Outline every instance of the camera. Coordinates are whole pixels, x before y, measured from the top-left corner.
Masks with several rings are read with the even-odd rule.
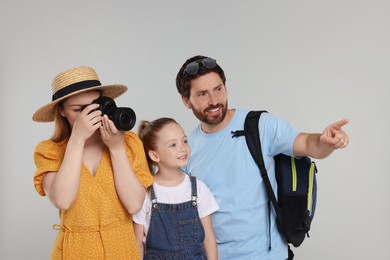
[[[131,130],[134,126],[136,122],[136,117],[135,113],[131,108],[127,107],[117,107],[115,101],[111,98],[104,96],[99,97],[91,103],[99,104],[101,106],[97,109],[102,112],[103,116],[105,113],[111,121],[112,120],[117,129],[122,131],[126,131]],[[85,105],[80,109],[82,110],[89,105]]]

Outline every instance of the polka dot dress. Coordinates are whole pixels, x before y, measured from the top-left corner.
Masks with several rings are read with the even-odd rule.
[[[52,250],[51,259],[140,259],[134,233],[131,216],[122,205],[117,195],[114,183],[113,172],[109,152],[106,148],[101,159],[100,164],[94,177],[83,164],[82,164],[79,192],[71,208],[66,211],[60,210],[60,223],[53,225],[54,229],[59,231]],[[35,149],[34,158],[37,169],[34,176],[34,184],[37,191],[40,195],[45,196],[42,186],[42,179],[45,173],[59,171],[66,147],[66,142],[57,143],[50,141],[42,141]],[[147,187],[151,185],[153,180],[148,168],[142,144],[139,138],[133,132],[126,132],[125,139],[127,153],[133,169],[143,186]]]

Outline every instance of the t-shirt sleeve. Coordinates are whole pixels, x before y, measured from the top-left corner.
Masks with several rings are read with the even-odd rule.
[[[149,202],[150,200],[150,198],[146,194],[144,202],[140,211],[132,215],[133,221],[138,224],[143,225],[145,226],[147,219],[148,211],[149,211],[151,206]]]
[[[42,196],[46,195],[43,189],[42,184],[42,180],[45,174],[49,172],[57,172],[60,168],[63,158],[64,152],[61,148],[61,145],[52,141],[45,140],[39,143],[36,147],[34,153],[34,160],[36,167],[36,169],[33,180],[36,191]]]
[[[219,209],[219,206],[216,201],[212,193],[209,189],[202,181],[197,179],[198,200],[198,209],[199,217],[202,218],[206,217],[206,216],[210,215]]]
[[[132,168],[142,185],[146,188],[150,186],[153,183],[154,179],[150,172],[147,162],[142,142],[136,134],[128,130],[125,135],[125,141],[128,158],[129,158]]]
[[[266,151],[267,155],[272,156],[281,153],[291,156],[293,155],[293,145],[296,138],[299,132],[295,129],[287,122],[269,113],[263,113],[259,121],[259,126],[262,143],[262,147],[263,151]]]

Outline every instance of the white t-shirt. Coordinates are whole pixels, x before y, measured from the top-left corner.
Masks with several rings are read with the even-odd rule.
[[[186,174],[183,182],[177,186],[171,187],[162,186],[156,183],[157,182],[153,183],[153,187],[158,203],[175,204],[186,202],[191,200],[191,182],[189,176]],[[200,218],[206,217],[219,209],[219,207],[213,195],[206,185],[200,180],[196,179],[197,185],[197,201],[198,213]],[[148,230],[150,224],[151,216],[151,199],[147,194],[141,209],[137,214],[133,214],[133,221],[136,223],[144,226],[145,241]]]

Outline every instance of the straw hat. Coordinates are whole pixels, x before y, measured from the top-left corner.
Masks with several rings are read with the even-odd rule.
[[[102,86],[95,71],[91,67],[80,66],[62,72],[55,77],[52,82],[52,102],[42,107],[35,112],[32,118],[34,121],[41,122],[49,122],[54,120],[54,116],[55,106],[61,101],[71,96],[84,92],[92,90],[99,90],[103,91],[103,95],[111,98],[115,98],[121,95],[127,91],[127,87],[119,84],[109,85]]]

